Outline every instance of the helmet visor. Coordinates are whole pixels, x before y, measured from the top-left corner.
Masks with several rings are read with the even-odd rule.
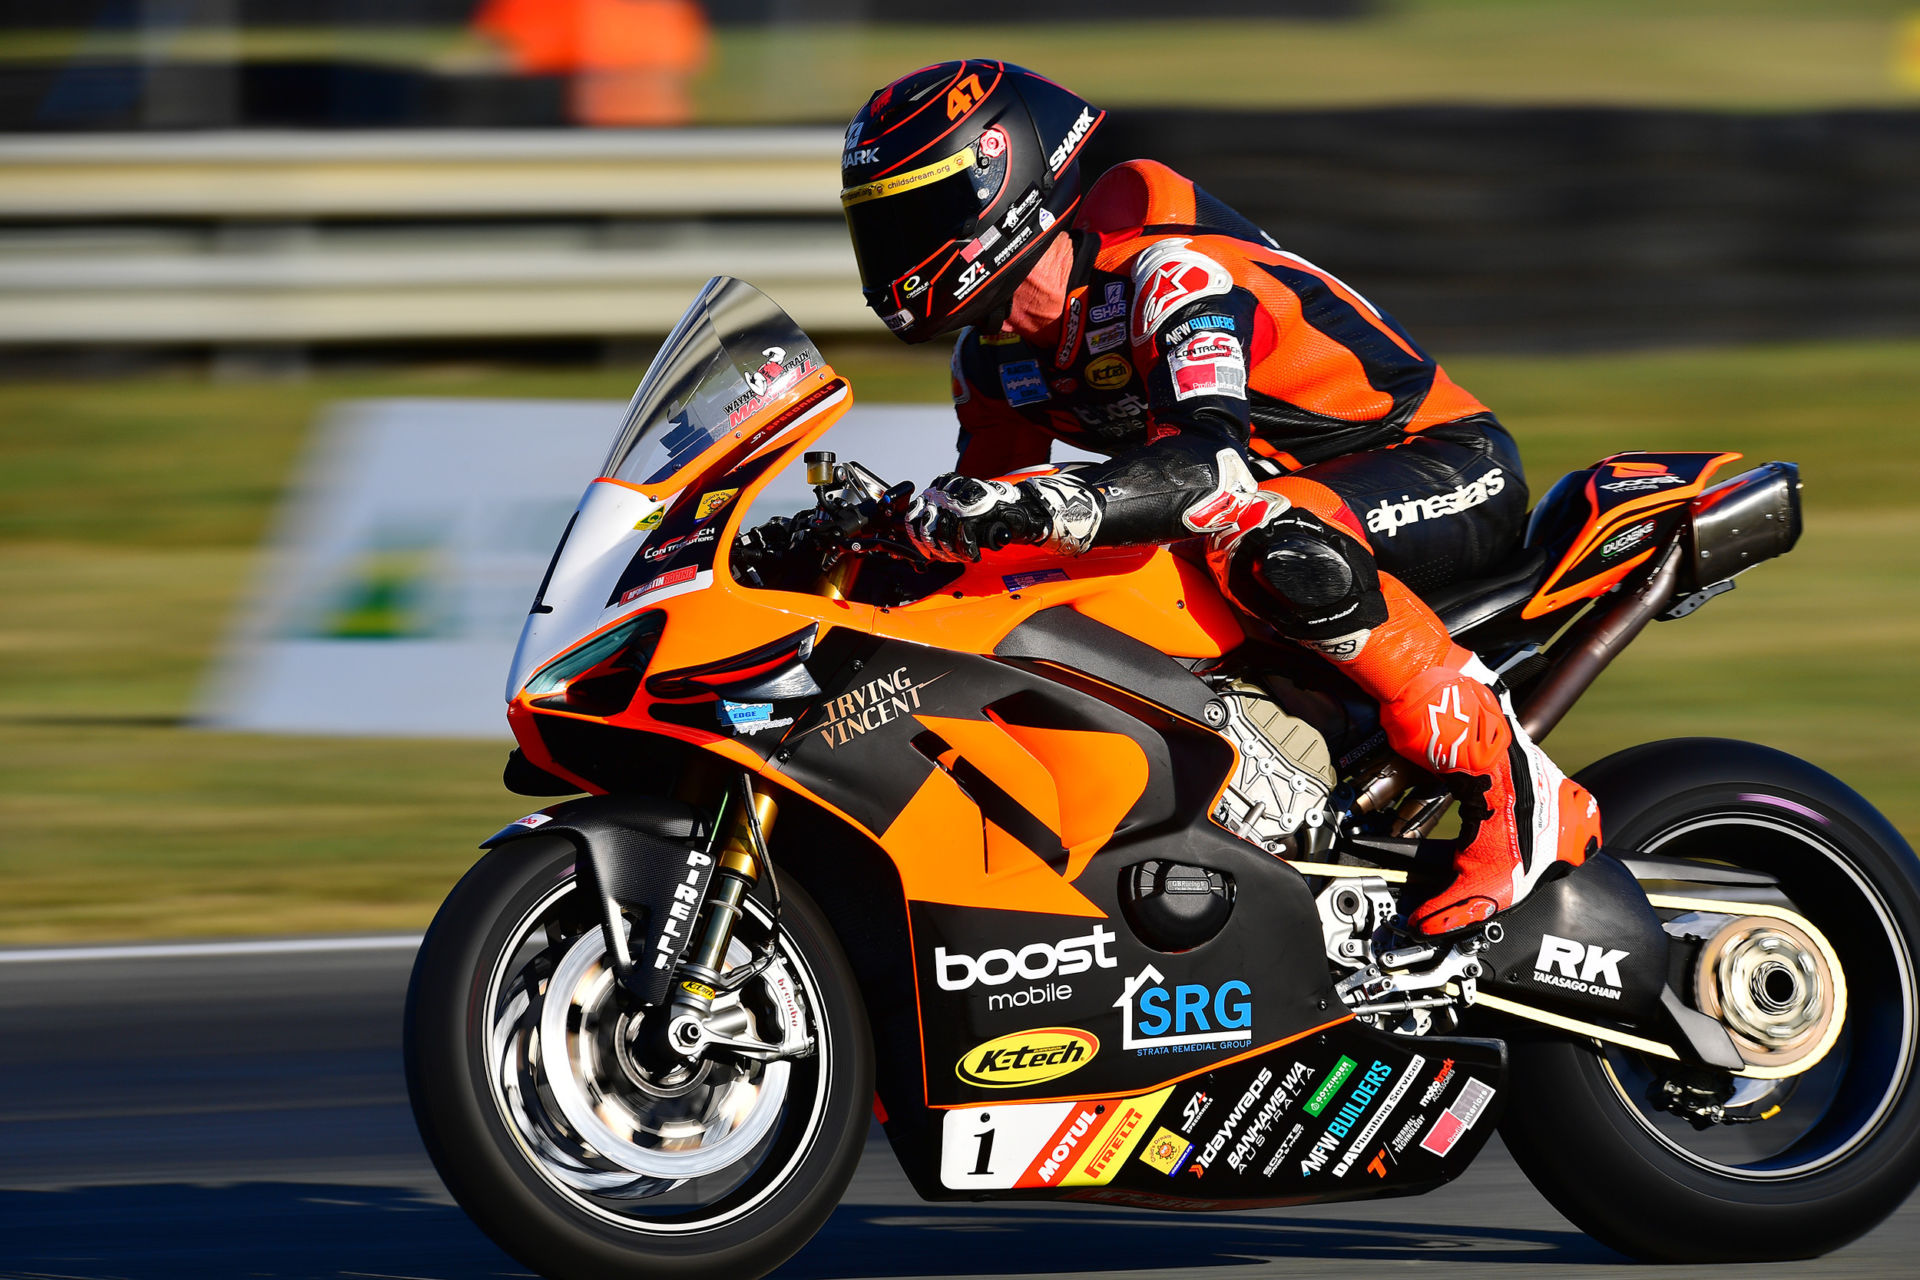
[[[902,300],[928,283],[924,276],[918,287],[910,278],[917,270],[939,265],[927,261],[960,237],[994,194],[988,178],[975,170],[975,151],[971,146],[922,168],[845,189],[841,196],[862,281],[870,297],[889,292],[898,284]]]

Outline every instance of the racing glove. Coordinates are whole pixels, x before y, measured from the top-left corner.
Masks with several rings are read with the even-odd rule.
[[[1060,555],[1079,555],[1091,545],[1102,515],[1098,496],[1085,486],[1065,476],[1039,476],[1014,484],[997,480],[983,480],[951,473],[940,477],[915,499],[906,516],[910,541],[929,559],[956,562],[978,562],[982,549],[995,550],[1014,542],[1040,545]]]

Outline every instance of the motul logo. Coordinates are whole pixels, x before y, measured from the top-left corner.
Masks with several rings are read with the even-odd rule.
[[[1535,964],[1534,979],[1539,982],[1583,993],[1617,1000],[1624,985],[1618,965],[1631,954],[1627,950],[1609,949],[1543,933]]]
[[[1038,1172],[1040,1179],[1050,1184],[1062,1167],[1070,1161],[1081,1141],[1105,1110],[1104,1106],[1097,1106],[1093,1109],[1081,1111],[1040,1166]]]

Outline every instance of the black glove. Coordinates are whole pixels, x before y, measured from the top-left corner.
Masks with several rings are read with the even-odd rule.
[[[983,547],[992,550],[1016,541],[1035,541],[1044,529],[1040,516],[1020,487],[998,480],[982,480],[951,473],[938,478],[914,500],[905,517],[910,541],[927,559],[954,562],[978,562]]]

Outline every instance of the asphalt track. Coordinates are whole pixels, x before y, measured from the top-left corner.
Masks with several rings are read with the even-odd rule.
[[[199,954],[106,950],[54,958],[0,952],[0,1276],[12,1280],[255,1280],[262,1277],[410,1277],[457,1280],[528,1274],[483,1237],[446,1198],[416,1140],[405,1098],[397,1039],[411,945],[403,938],[342,949]],[[777,1274],[794,1278],[1066,1277],[1374,1277],[1419,1267],[1421,1277],[1764,1275],[1886,1277],[1920,1274],[1920,1198],[1855,1245],[1818,1261],[1757,1268],[1636,1267],[1581,1235],[1546,1205],[1497,1146],[1457,1183],[1425,1198],[1233,1215],[1169,1215],[1113,1209],[923,1204],[910,1192],[882,1139],[874,1139],[843,1205],[813,1243]]]

